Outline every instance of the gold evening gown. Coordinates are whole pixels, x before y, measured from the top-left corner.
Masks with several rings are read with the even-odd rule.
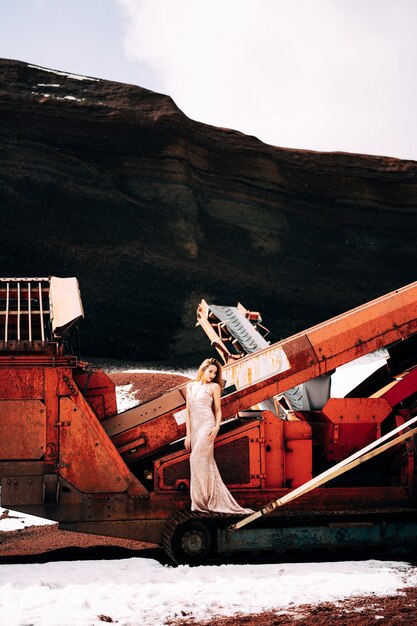
[[[187,384],[187,395],[189,408],[191,432],[191,444],[190,467],[191,480],[190,482],[191,510],[201,512],[214,512],[236,514],[253,513],[251,509],[242,508],[236,501],[230,493],[222,480],[214,458],[214,442],[208,439],[209,432],[215,425],[215,417],[213,411],[212,383],[204,384],[199,381]]]

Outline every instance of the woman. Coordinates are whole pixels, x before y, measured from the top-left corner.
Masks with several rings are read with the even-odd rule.
[[[235,514],[251,513],[253,510],[241,508],[232,496],[223,482],[214,459],[214,441],[218,433],[222,416],[221,411],[221,390],[223,385],[221,367],[220,363],[215,359],[206,359],[200,366],[195,381],[187,385],[186,435],[185,444],[186,449],[191,451],[190,459],[191,481],[190,489],[191,495],[191,510],[202,512],[208,511]]]

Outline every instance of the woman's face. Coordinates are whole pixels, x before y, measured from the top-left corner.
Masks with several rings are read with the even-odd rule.
[[[207,383],[212,382],[212,381],[215,377],[217,372],[217,368],[216,365],[211,364],[204,370],[202,376],[202,380]]]

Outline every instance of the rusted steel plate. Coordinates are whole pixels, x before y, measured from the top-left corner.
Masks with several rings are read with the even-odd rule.
[[[82,371],[76,370],[73,374],[74,379],[81,392],[96,414],[99,419],[103,419],[108,416],[114,416],[117,412],[117,405],[116,400],[115,385],[108,375],[104,372],[100,370],[88,371]]]
[[[16,473],[15,476],[5,477],[1,478],[2,504],[3,507],[9,507],[22,512],[26,512],[30,514],[43,516],[49,518],[48,512],[44,510],[43,503],[43,493],[44,477],[30,474],[23,476]]]
[[[104,530],[100,532],[98,521],[120,520],[116,536],[143,539],[140,534],[136,534],[134,520],[153,524],[158,520],[164,521],[180,510],[189,509],[190,503],[189,495],[177,492],[150,493],[147,499],[136,496],[131,497],[127,494],[92,494],[83,496],[83,504],[81,508],[63,504],[58,507],[42,506],[42,491],[43,477],[33,477],[33,485],[27,485],[27,477],[17,478],[2,478],[2,505],[21,511],[55,519],[61,522],[73,522],[77,524],[83,520],[89,524],[84,527],[86,531],[98,534],[107,534]],[[341,513],[361,513],[416,511],[415,501],[404,487],[337,488],[328,488],[318,489],[288,504],[284,509],[274,512],[271,517],[283,518],[307,516],[312,518],[316,515],[331,515],[336,510]],[[261,506],[288,493],[290,489],[264,489],[261,494],[257,491],[234,491],[234,495],[241,504],[252,508]],[[32,492],[28,492],[28,487],[32,487]]]
[[[44,465],[42,461],[23,461],[19,462],[13,461],[0,461],[0,477],[17,476],[43,476],[44,472]]]
[[[185,421],[178,424],[173,414],[168,413],[137,427],[121,433],[112,439],[117,448],[136,442],[136,446],[130,447],[129,451],[122,455],[124,459],[127,463],[151,453],[154,451],[164,447],[175,440],[185,436]]]
[[[334,424],[358,423],[380,423],[392,412],[392,408],[388,402],[383,398],[331,398],[322,409],[322,413]]]
[[[122,492],[130,488],[132,492],[136,491],[146,496],[147,491],[131,473],[122,460],[102,428],[96,417],[84,399],[77,396],[77,403],[68,397],[60,397],[60,418],[57,427],[59,431],[59,474],[66,480],[84,493],[113,492]]]
[[[74,356],[62,356],[42,354],[30,354],[26,355],[0,355],[0,366],[3,368],[10,367],[14,368],[27,367],[64,367],[75,368],[78,364],[78,359]]]
[[[132,428],[170,411],[179,410],[184,407],[186,394],[186,387],[187,383],[184,384],[155,399],[149,401],[110,418],[103,420],[103,426],[108,435],[112,436]]]
[[[42,367],[34,368],[28,368],[16,369],[12,367],[4,368],[0,367],[0,400],[5,399],[26,399],[30,400],[39,399],[43,399],[44,381],[44,373]]]
[[[4,400],[0,402],[0,458],[3,460],[36,460],[41,458],[45,454],[46,444],[46,408],[44,403],[38,400]]]
[[[371,351],[384,346],[391,342],[417,331],[417,282],[385,295],[306,331],[306,335],[315,347],[316,352],[320,358],[330,359],[339,354],[356,347],[359,355],[363,354],[363,344],[372,343]]]
[[[293,489],[303,484],[312,478],[312,470],[313,466],[312,457],[312,443],[311,445],[312,433],[311,426],[305,422],[287,421],[289,422],[283,422],[284,426],[284,437],[285,469],[285,486]]]

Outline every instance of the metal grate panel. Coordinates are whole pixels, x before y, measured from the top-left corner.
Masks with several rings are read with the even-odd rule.
[[[163,482],[165,486],[174,487],[177,480],[190,480],[190,465],[188,457],[187,459],[169,465],[163,469]]]
[[[51,339],[50,332],[49,287],[49,278],[37,278],[35,279],[0,279],[0,348],[17,348],[39,347]]]
[[[245,436],[240,438],[216,447],[214,451],[214,456],[219,470],[223,480],[226,484],[243,485],[250,483],[249,437]],[[176,482],[182,480],[190,479],[190,469],[189,458],[167,465],[163,470],[163,482],[165,486],[174,487]]]
[[[247,354],[255,352],[269,345],[262,335],[255,329],[253,325],[237,307],[216,305],[210,304],[209,309],[218,319],[226,325],[230,333],[239,343],[244,349]]]

